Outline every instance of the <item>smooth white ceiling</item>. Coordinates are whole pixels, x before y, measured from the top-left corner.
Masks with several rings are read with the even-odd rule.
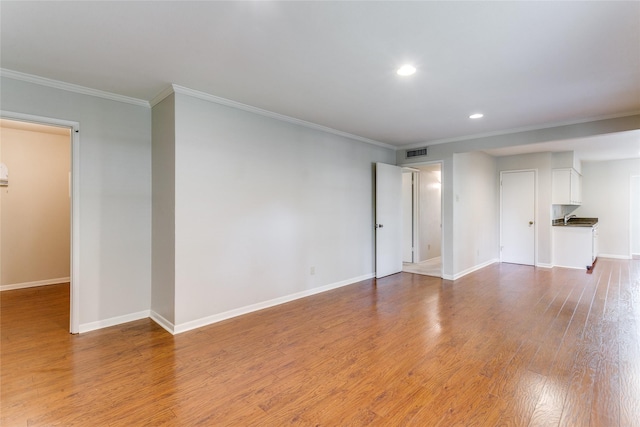
[[[574,151],[574,156],[583,161],[600,161],[636,158],[640,157],[640,130],[614,133],[585,138],[580,138],[526,145],[514,146],[488,150],[483,151],[493,156],[506,156],[542,152],[553,152]]]
[[[640,2],[250,2],[1,2],[0,67],[150,101],[171,83],[396,146],[435,142],[471,135],[570,122],[640,111]],[[419,69],[415,75],[405,79],[395,74],[396,68],[409,61]],[[482,120],[469,120],[469,114],[480,111],[486,115]]]

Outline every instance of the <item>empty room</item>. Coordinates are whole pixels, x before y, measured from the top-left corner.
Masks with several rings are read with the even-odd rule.
[[[240,1],[50,2],[0,1],[0,425],[5,426],[282,426],[452,426],[640,426],[640,2],[442,2]]]

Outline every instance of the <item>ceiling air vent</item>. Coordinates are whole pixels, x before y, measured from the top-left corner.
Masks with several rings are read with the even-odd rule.
[[[427,156],[427,148],[425,147],[423,148],[414,149],[408,150],[406,152],[406,158],[413,158],[418,157]]]

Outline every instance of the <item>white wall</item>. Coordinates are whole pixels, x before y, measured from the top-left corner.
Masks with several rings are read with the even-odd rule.
[[[69,182],[71,142],[69,131],[65,134],[26,130],[2,126],[1,131],[0,159],[10,170],[10,186],[0,188],[0,195],[2,214],[0,225],[0,242],[2,249],[0,285],[6,289],[41,284],[50,284],[67,282],[70,275],[70,211]],[[12,126],[5,121],[4,125]]]
[[[536,264],[547,267],[552,267],[552,252],[551,199],[552,155],[549,151],[545,153],[535,153],[501,157],[497,159],[498,172],[503,171],[533,169],[537,169],[536,196],[537,209],[536,214],[537,218],[536,231]]]
[[[177,325],[201,321],[217,314],[324,286],[371,276],[374,272],[374,243],[373,210],[374,203],[373,166],[375,162],[394,163],[395,155],[392,150],[280,121],[178,93],[176,97],[175,211],[175,321]],[[315,267],[315,275],[310,274],[310,267]]]
[[[175,98],[173,93],[153,107],[152,114],[152,264],[152,277],[151,308],[154,319],[169,327],[175,322],[175,151]]]
[[[478,152],[453,154],[453,169],[454,173],[453,182],[454,205],[453,218],[453,236],[455,251],[453,262],[454,276],[458,275],[483,264],[494,261],[499,258],[498,249],[498,227],[499,219],[498,202],[499,198],[498,187],[498,174],[496,168],[496,159],[484,153]]]
[[[601,256],[609,256],[627,258],[631,256],[630,247],[630,208],[630,188],[631,176],[640,175],[640,159],[632,159],[598,162],[582,162],[582,195],[583,203],[574,213],[581,217],[599,217],[599,251]]]
[[[151,108],[95,97],[8,78],[2,77],[0,99],[3,111],[13,112],[71,121],[80,122],[80,267],[80,277],[74,278],[80,289],[80,325],[82,330],[102,325],[112,319],[119,319],[150,310],[151,267]]]
[[[635,257],[640,257],[640,174],[632,177],[631,182],[631,196],[630,200],[631,206],[631,254]]]
[[[551,168],[554,169],[573,168],[579,173],[581,173],[581,160],[575,155],[574,151],[567,151],[563,152],[551,152],[552,159],[551,160]]]

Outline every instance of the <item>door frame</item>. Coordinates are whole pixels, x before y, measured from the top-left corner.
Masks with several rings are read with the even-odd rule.
[[[418,258],[418,249],[417,244],[419,236],[418,231],[419,224],[418,217],[419,213],[418,209],[419,185],[419,170],[411,167],[402,167],[402,174],[410,174],[412,182],[411,183],[411,227],[412,249],[412,259],[411,263],[416,263],[416,259]]]
[[[439,165],[440,171],[441,188],[440,195],[440,242],[441,270],[440,277],[444,277],[444,262],[445,258],[444,245],[444,190],[444,161],[442,160],[403,164],[400,165],[404,170],[413,171],[415,179],[413,192],[414,202],[413,201],[414,209],[413,225],[414,237],[414,246],[420,246],[415,243],[419,241],[419,220],[420,212],[419,208],[420,186],[419,174],[421,166],[426,166]],[[415,261],[415,256],[418,255],[417,259],[420,259],[419,249],[414,250],[414,263]]]
[[[635,229],[633,222],[634,215],[638,215],[634,210],[634,184],[637,180],[638,190],[640,190],[640,175],[630,175],[630,183],[629,198],[630,202],[629,211],[629,259],[638,259],[640,253],[634,253],[634,247],[633,242],[634,232],[640,231]],[[637,192],[636,195],[637,198]]]
[[[499,254],[500,262],[503,263],[503,250],[502,252],[503,235],[502,231],[503,227],[503,217],[502,213],[503,197],[503,188],[502,184],[503,174],[508,173],[529,172],[533,172],[534,176],[534,189],[533,193],[534,201],[534,225],[534,246],[533,251],[534,257],[533,262],[533,266],[538,266],[538,230],[539,232],[538,223],[538,169],[518,169],[516,170],[501,170],[499,178],[500,193],[499,208]]]
[[[71,159],[70,223],[70,252],[70,326],[69,324],[70,333],[75,334],[79,333],[80,315],[80,283],[79,281],[80,273],[80,165],[79,122],[58,119],[0,110],[0,117],[11,120],[61,127],[71,128]]]

